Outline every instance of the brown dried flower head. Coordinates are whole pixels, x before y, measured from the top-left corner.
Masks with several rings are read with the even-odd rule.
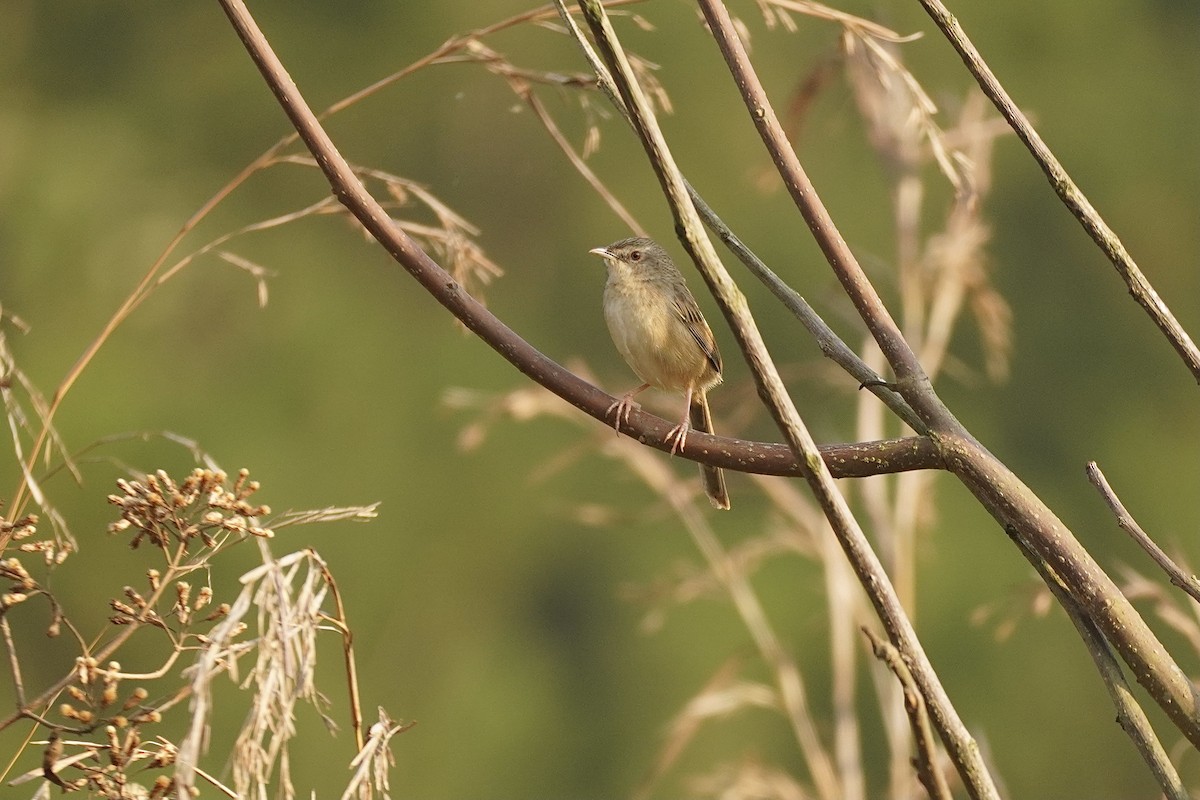
[[[269,506],[252,504],[249,499],[259,488],[258,481],[248,480],[248,470],[240,470],[232,486],[226,486],[227,476],[223,471],[197,468],[181,482],[177,482],[162,470],[146,475],[144,481],[117,480],[121,493],[108,496],[109,502],[121,508],[121,518],[109,526],[109,533],[116,534],[134,530],[131,547],[138,547],[144,538],[163,549],[174,542],[188,548],[197,537],[207,547],[214,547],[230,535],[272,537],[273,531],[257,524],[257,519],[270,513]]]

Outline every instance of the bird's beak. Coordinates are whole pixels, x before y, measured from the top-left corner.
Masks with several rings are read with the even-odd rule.
[[[595,254],[604,258],[612,258],[606,248],[601,247],[599,248],[595,248],[588,251],[591,254]]]

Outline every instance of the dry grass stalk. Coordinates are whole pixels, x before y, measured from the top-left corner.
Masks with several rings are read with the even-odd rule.
[[[697,797],[707,797],[716,800],[811,800],[816,796],[799,783],[786,771],[752,758],[744,758],[740,763],[720,765],[707,774],[693,777],[688,783],[690,791]]]

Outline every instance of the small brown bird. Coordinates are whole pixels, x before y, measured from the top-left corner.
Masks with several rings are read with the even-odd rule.
[[[615,413],[614,428],[618,431],[635,405],[634,396],[650,387],[685,394],[687,406],[682,421],[667,434],[672,454],[684,448],[690,428],[712,434],[712,421],[705,392],[721,382],[722,361],[712,333],[684,279],[665,250],[649,238],[631,238],[589,251],[605,258],[608,274],[603,303],[605,319],[617,349],[644,384],[629,392],[607,410]],[[715,507],[727,510],[730,506],[722,469],[700,465],[705,491]]]

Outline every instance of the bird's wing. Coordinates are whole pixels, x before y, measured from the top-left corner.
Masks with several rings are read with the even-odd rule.
[[[672,303],[673,309],[702,350],[705,356],[718,375],[722,372],[722,360],[713,334],[693,296],[684,284],[675,287]]]

